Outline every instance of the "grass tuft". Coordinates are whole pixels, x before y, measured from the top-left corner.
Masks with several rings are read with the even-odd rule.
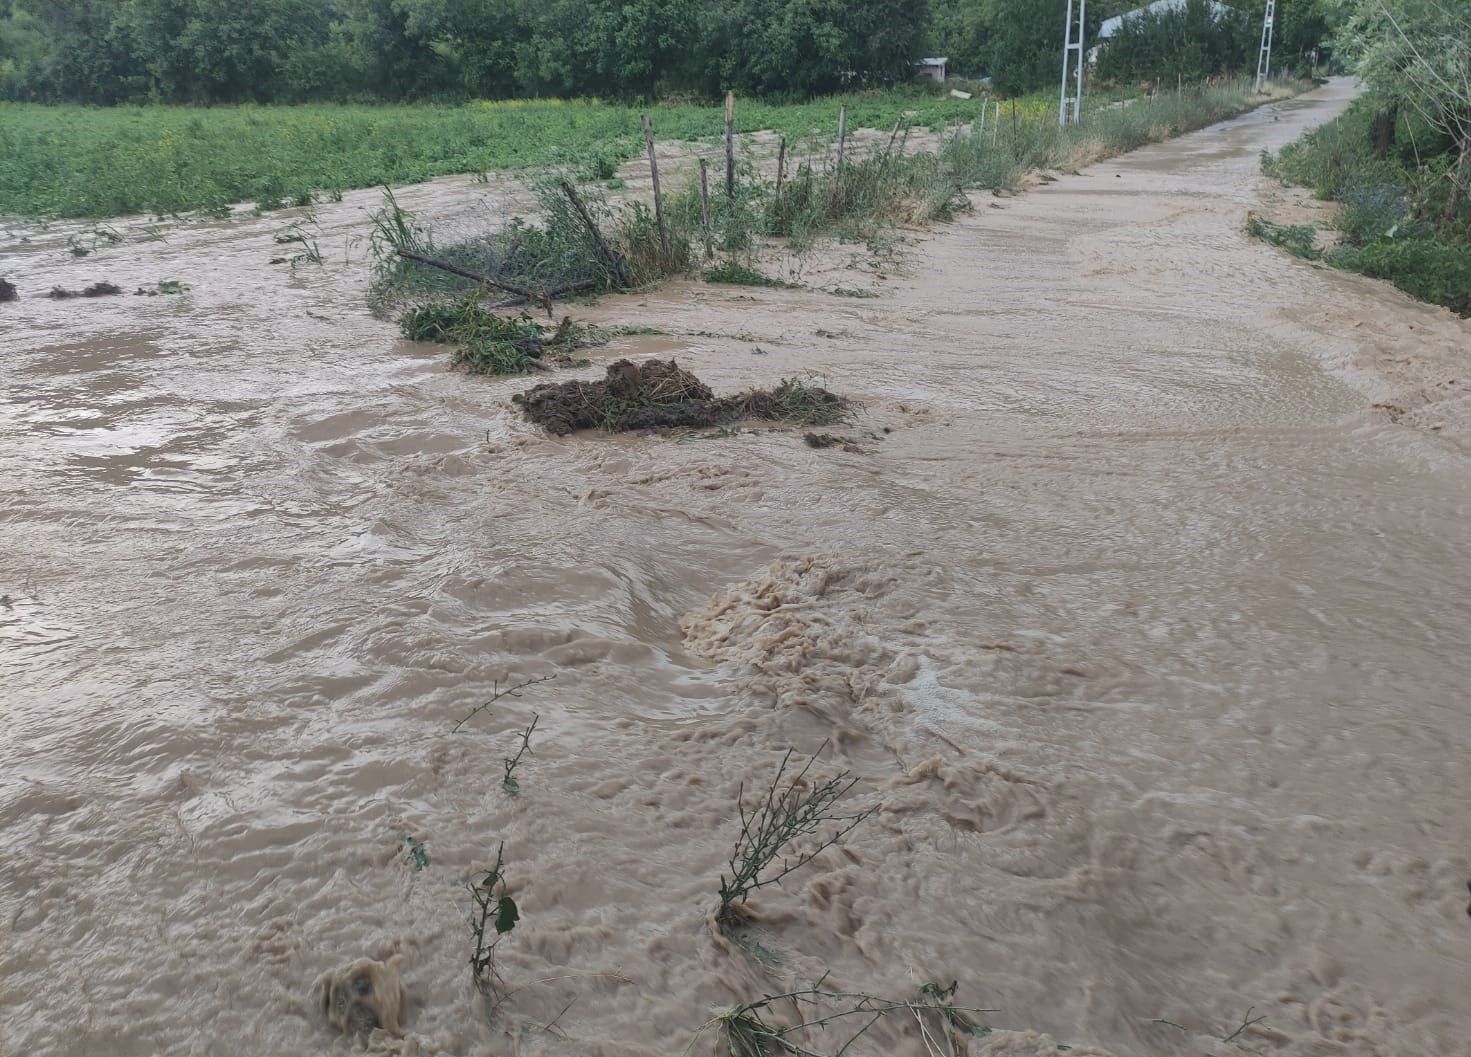
[[[726,260],[706,270],[703,276],[706,282],[723,284],[762,287],[780,287],[788,285],[782,281],[772,278],[749,266],[734,260]]]

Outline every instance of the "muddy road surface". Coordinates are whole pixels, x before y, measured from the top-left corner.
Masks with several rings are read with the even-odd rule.
[[[442,348],[408,344],[365,310],[367,191],[316,211],[323,265],[273,265],[282,216],[163,228],[119,223],[125,242],[74,259],[66,241],[86,225],[11,230],[0,263],[23,297],[0,312],[0,1052],[7,1057],[348,1053],[312,998],[313,980],[363,957],[403,956],[404,1036],[369,1039],[370,1053],[676,1057],[717,1010],[812,982],[905,998],[930,981],[991,1012],[971,1055],[1464,1055],[1470,1053],[1471,702],[1469,324],[1375,282],[1303,264],[1244,236],[1245,214],[1287,194],[1261,181],[1257,157],[1342,111],[1350,89],[1338,84],[1008,198],[978,197],[973,215],[904,244],[897,263],[855,274],[842,246],[806,271],[813,288],[870,285],[878,298],[684,284],[583,309],[591,318],[669,331],[595,351],[589,378],[618,355],[672,354],[721,394],[809,370],[863,405],[854,450],[807,448],[797,431],[754,429],[714,439],[547,437],[516,416],[508,398],[529,384],[449,374]],[[826,743],[817,771],[854,773],[853,807],[879,809],[845,844],[752,900],[753,923],[734,945],[715,941],[708,922],[736,830],[736,793]],[[466,882],[501,845],[523,921],[498,949],[504,999],[492,1014],[470,984]],[[399,195],[428,218],[469,223],[496,189],[449,179]],[[928,1051],[912,1018],[878,1026],[850,1051],[920,1056]],[[42,292],[105,280],[131,290],[173,279],[185,293],[52,302]],[[452,729],[499,684],[555,675]],[[502,765],[534,714],[539,722],[509,797]]]

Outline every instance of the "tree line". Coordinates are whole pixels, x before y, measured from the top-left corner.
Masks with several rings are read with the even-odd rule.
[[[991,76],[997,90],[1010,95],[1045,86],[1057,77],[1066,0],[0,0],[0,98],[35,101],[221,103],[536,97],[654,98],[673,94],[715,99],[727,89],[778,100],[909,81],[918,57],[946,55],[956,73]],[[1331,0],[1281,0],[1279,37],[1285,54],[1317,45]],[[1088,6],[1092,32],[1104,18],[1137,6],[1136,0],[1096,0]],[[1240,0],[1240,25],[1259,24],[1264,0]],[[1198,56],[1201,75],[1212,61],[1238,61],[1251,45],[1244,39],[1234,53]]]

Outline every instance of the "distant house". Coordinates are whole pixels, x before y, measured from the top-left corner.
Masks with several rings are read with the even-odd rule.
[[[1096,39],[1101,42],[1107,40],[1117,33],[1127,19],[1134,19],[1146,13],[1157,15],[1184,10],[1189,0],[1156,0],[1154,2],[1106,20],[1100,25]],[[1224,4],[1211,0],[1209,7],[1213,16],[1219,19],[1230,13],[1231,9]]]
[[[939,84],[945,83],[948,58],[944,57],[932,58],[920,59],[915,65],[916,69],[915,78],[919,80],[924,80]]]

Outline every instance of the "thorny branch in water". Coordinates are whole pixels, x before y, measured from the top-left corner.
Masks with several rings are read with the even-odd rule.
[[[742,828],[729,861],[730,877],[722,874],[716,922],[724,929],[740,922],[740,907],[752,891],[778,882],[836,843],[878,810],[877,806],[855,814],[835,814],[833,807],[858,781],[846,770],[823,782],[809,785],[807,776],[819,754],[814,754],[793,777],[785,778],[793,754],[789,749],[758,806],[748,811],[743,799],[744,784],[737,796]],[[779,858],[790,842],[813,833],[827,822],[837,823],[832,833],[812,847],[789,858]]]
[[[484,711],[503,698],[510,697],[519,697],[522,689],[555,679],[555,675],[527,679],[502,691],[499,680],[496,681],[491,698],[477,706],[451,729],[451,733],[456,733],[472,718]]]

